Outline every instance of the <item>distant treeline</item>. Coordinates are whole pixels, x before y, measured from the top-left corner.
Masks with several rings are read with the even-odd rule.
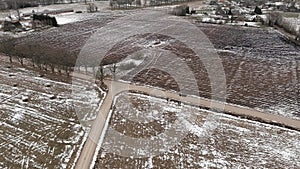
[[[152,6],[169,5],[178,4],[184,2],[195,1],[193,0],[110,0],[110,4],[111,8],[116,9],[122,8],[139,7]]]
[[[90,2],[93,0],[0,0],[0,9],[11,9],[22,8],[31,7],[35,7],[39,5],[44,5],[59,4],[68,3],[85,2]]]

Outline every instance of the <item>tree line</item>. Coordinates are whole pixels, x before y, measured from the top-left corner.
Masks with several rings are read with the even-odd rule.
[[[32,67],[39,68],[40,70],[44,70],[54,72],[56,70],[59,72],[65,71],[69,75],[75,65],[76,59],[76,54],[65,51],[67,50],[61,49],[53,48],[32,42],[32,43],[17,44],[16,39],[10,38],[12,39],[7,39],[2,41],[0,45],[0,52],[4,54],[8,57],[11,64],[15,58],[23,67],[25,60],[30,62]]]
[[[114,9],[116,9],[129,8],[134,6],[135,7],[151,6],[168,5],[177,4],[183,2],[188,2],[193,0],[143,0],[110,0],[110,7]]]
[[[5,4],[7,9],[13,9],[22,8],[31,7],[35,7],[39,5],[47,5],[56,4],[71,3],[82,2],[86,2],[84,3],[95,1],[93,0],[3,0],[2,3]]]
[[[26,63],[30,63],[32,67],[45,71],[63,73],[64,73],[68,76],[76,69],[83,72],[87,74],[90,67],[95,77],[102,82],[104,78],[104,71],[103,73],[104,66],[109,65],[108,69],[114,77],[117,68],[115,63],[110,63],[108,59],[104,59],[104,61],[100,63],[94,61],[98,58],[84,58],[77,58],[79,52],[71,52],[65,49],[55,48],[57,47],[51,47],[35,42],[18,43],[16,38],[8,38],[0,42],[0,53],[2,53],[9,58],[10,63],[12,63],[16,60],[23,66],[25,66],[25,60],[27,61]],[[79,69],[82,67],[84,70]]]

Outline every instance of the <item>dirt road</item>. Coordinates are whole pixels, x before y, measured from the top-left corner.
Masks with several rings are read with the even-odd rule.
[[[275,25],[274,28],[285,36],[292,42],[298,45],[299,47],[300,45],[300,41],[295,40],[296,36],[287,32],[282,28],[278,26]]]
[[[253,119],[258,119],[265,122],[270,123],[276,123],[300,130],[300,122],[296,120],[280,116],[267,113],[260,112],[253,109],[216,101],[204,98],[198,98],[190,96],[181,96],[177,93],[149,87],[144,86],[140,86],[133,84],[128,84],[123,82],[119,82],[107,80],[106,79],[104,83],[108,86],[108,93],[101,107],[97,117],[92,127],[87,140],[85,144],[78,160],[75,168],[80,169],[85,169],[89,168],[92,162],[95,151],[99,142],[101,136],[105,134],[105,125],[108,120],[108,117],[111,106],[112,105],[114,96],[121,92],[125,91],[132,90],[138,91],[152,96],[170,99],[193,105],[215,110],[219,110],[225,112],[238,116],[242,116],[253,117]]]

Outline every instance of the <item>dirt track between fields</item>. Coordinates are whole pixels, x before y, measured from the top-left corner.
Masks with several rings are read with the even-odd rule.
[[[249,108],[216,101],[204,98],[198,98],[190,96],[181,96],[177,93],[149,87],[143,86],[138,86],[134,84],[130,84],[122,82],[118,82],[109,80],[105,80],[104,82],[108,87],[108,93],[102,105],[95,121],[90,131],[89,135],[78,160],[75,168],[82,169],[89,168],[91,164],[97,147],[101,136],[104,136],[105,132],[105,126],[108,120],[110,109],[112,105],[114,96],[121,92],[126,91],[137,91],[156,97],[166,98],[170,100],[174,100],[192,105],[223,112],[238,116],[248,117],[250,119],[254,119],[263,122],[272,124],[273,123],[281,125],[298,130],[300,130],[300,125],[299,121],[280,116],[262,112]],[[87,78],[87,76],[83,75],[76,74],[75,76],[80,76],[80,78]],[[92,79],[89,76],[88,79]]]

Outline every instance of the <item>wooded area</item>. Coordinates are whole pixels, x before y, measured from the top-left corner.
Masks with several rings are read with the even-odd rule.
[[[86,3],[96,1],[94,0],[0,0],[0,10],[7,9],[25,8],[26,7],[35,7],[39,5],[46,5],[55,4],[72,3],[81,2]]]

